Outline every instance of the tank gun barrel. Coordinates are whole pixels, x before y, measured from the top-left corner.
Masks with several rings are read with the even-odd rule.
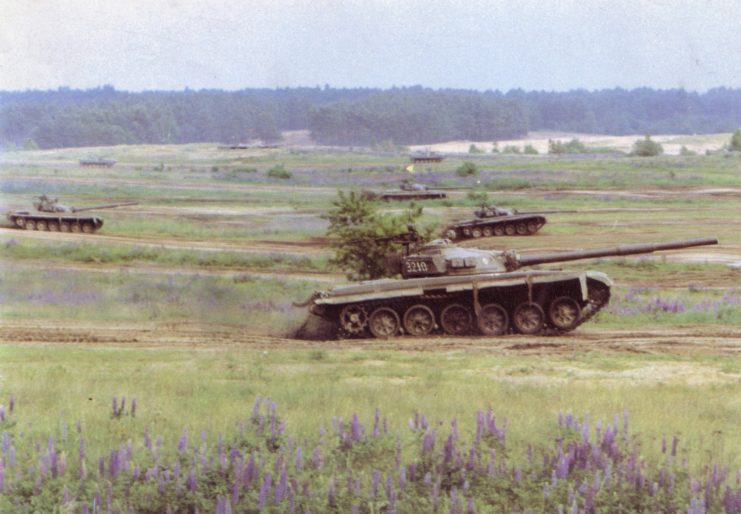
[[[80,212],[93,210],[114,208],[123,206],[138,205],[138,202],[125,202],[127,203],[110,204],[106,204],[94,206],[77,208],[72,206],[72,212]]]
[[[611,247],[588,250],[582,250],[567,252],[560,252],[519,256],[518,259],[519,266],[529,266],[539,264],[560,262],[603,257],[614,256],[621,256],[652,253],[656,251],[671,250],[699,246],[719,244],[717,238],[695,238],[697,239],[679,240],[661,243],[648,243],[628,244]]]

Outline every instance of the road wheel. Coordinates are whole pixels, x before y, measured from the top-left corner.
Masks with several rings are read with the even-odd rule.
[[[452,241],[453,241],[457,239],[458,235],[457,231],[454,229],[447,229],[444,235],[445,237],[446,238]]]
[[[511,236],[515,235],[516,231],[515,225],[511,224],[506,224],[504,230],[506,235]]]
[[[482,232],[481,229],[477,228],[473,228],[471,232],[472,237],[476,238],[480,238],[482,236]]]
[[[380,307],[373,311],[369,318],[369,327],[370,331],[375,338],[386,339],[392,337],[398,334],[400,326],[400,322],[398,314],[393,309],[386,307]]]
[[[60,232],[70,232],[71,230],[70,224],[67,222],[62,222],[60,225]]]
[[[36,223],[36,230],[39,231],[46,231],[48,227],[47,224],[48,223],[44,220],[38,220]]]
[[[24,229],[26,220],[23,218],[16,218],[14,221],[16,226],[21,229]]]
[[[70,232],[76,233],[80,233],[82,229],[80,224],[78,223],[72,223],[70,226]]]
[[[450,335],[461,335],[469,333],[471,330],[473,318],[470,310],[460,304],[452,304],[444,308],[439,318],[444,332]]]
[[[493,233],[492,228],[490,227],[485,227],[484,229],[483,227],[482,233],[483,237],[491,237]]]
[[[516,230],[518,235],[527,235],[528,231],[527,229],[527,225],[524,223],[518,223],[516,226]]]
[[[515,310],[513,316],[513,324],[520,333],[528,335],[533,335],[538,333],[543,329],[545,318],[543,310],[537,303],[530,303],[526,302],[519,305]]]
[[[61,229],[60,228],[59,222],[55,221],[50,221],[48,224],[48,230],[52,232],[57,232]]]
[[[498,304],[488,304],[482,307],[477,321],[478,327],[481,333],[488,336],[497,336],[506,333],[509,325],[509,318],[505,309]]]
[[[503,236],[505,233],[504,226],[500,225],[496,225],[493,230],[495,236]]]
[[[435,327],[435,319],[433,311],[429,307],[419,304],[410,307],[404,314],[403,323],[406,333],[413,336],[424,336],[429,334]]]
[[[82,231],[83,233],[90,234],[95,232],[95,226],[90,222],[84,222],[81,226]]]
[[[345,306],[341,311],[339,318],[339,323],[342,330],[349,335],[357,335],[363,332],[367,326],[368,320],[367,311],[362,305],[354,304]]]
[[[549,321],[556,327],[563,330],[569,330],[576,326],[580,317],[581,309],[577,302],[572,298],[566,296],[555,299],[551,304],[549,310]]]
[[[538,223],[534,222],[529,222],[527,225],[527,230],[529,234],[533,234],[537,232],[539,228]]]
[[[36,230],[36,223],[34,220],[30,219],[26,220],[24,227],[27,230],[32,230],[30,231]]]

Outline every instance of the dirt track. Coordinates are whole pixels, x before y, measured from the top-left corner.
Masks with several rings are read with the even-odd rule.
[[[251,349],[274,350],[324,348],[328,349],[351,348],[370,350],[447,352],[452,351],[509,354],[553,355],[592,351],[679,355],[708,354],[740,356],[741,352],[741,327],[688,326],[660,328],[647,330],[613,330],[590,328],[582,328],[567,336],[552,337],[508,336],[494,339],[483,337],[455,338],[440,336],[423,339],[403,338],[382,341],[374,339],[333,341],[309,341],[247,333],[241,326],[195,324],[191,323],[138,323],[44,320],[4,320],[0,330],[0,342],[14,344],[70,344],[92,346],[115,346],[159,349],[166,348],[185,348],[206,350]]]

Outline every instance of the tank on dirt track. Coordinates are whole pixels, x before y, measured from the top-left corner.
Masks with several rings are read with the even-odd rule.
[[[46,195],[41,195],[33,204],[36,212],[24,211],[12,211],[7,213],[7,217],[14,227],[19,229],[58,232],[93,233],[102,227],[103,219],[97,216],[81,214],[76,213],[94,210],[105,209],[139,204],[136,202],[100,205],[80,208],[59,204],[57,198],[51,198]]]
[[[378,200],[389,201],[393,200],[402,201],[413,200],[442,199],[447,198],[447,192],[436,190],[431,190],[425,185],[409,181],[404,179],[400,184],[400,189],[378,190],[364,190],[361,195],[370,200]]]
[[[536,211],[520,212],[514,209],[501,208],[494,205],[483,205],[474,212],[475,219],[457,221],[447,226],[442,233],[444,237],[453,241],[462,239],[497,236],[523,236],[535,234],[546,224],[547,220],[544,214],[554,213],[577,212],[575,211]]]
[[[631,244],[598,249],[528,255],[521,255],[514,251],[490,251],[458,247],[447,240],[436,240],[423,246],[416,252],[388,260],[401,275],[403,279],[379,279],[315,292],[302,306],[309,306],[312,314],[322,319],[322,323],[341,338],[364,337],[388,338],[404,334],[419,337],[441,332],[453,336],[474,335],[497,336],[510,333],[551,335],[569,332],[589,320],[609,303],[612,282],[604,273],[597,271],[521,270],[527,266],[601,257],[652,253],[658,251],[717,244],[717,239],[704,238],[659,243]],[[398,240],[407,247],[413,243],[409,237]]]

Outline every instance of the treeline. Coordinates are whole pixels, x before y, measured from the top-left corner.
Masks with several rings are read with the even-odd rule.
[[[213,90],[128,93],[107,86],[90,90],[61,89],[50,91],[0,92],[0,144],[4,147],[37,146],[41,148],[147,143],[152,144],[201,142],[242,143],[254,139],[274,142],[284,130],[310,129],[314,140],[321,144],[364,145],[389,141],[398,144],[421,144],[457,139],[485,141],[517,137],[534,130],[547,130],[607,134],[708,133],[732,131],[741,126],[741,89],[717,88],[704,93],[652,89],[550,92],[436,90],[421,87],[395,88],[387,90],[365,88],[347,89],[321,88],[249,89],[232,92]]]

